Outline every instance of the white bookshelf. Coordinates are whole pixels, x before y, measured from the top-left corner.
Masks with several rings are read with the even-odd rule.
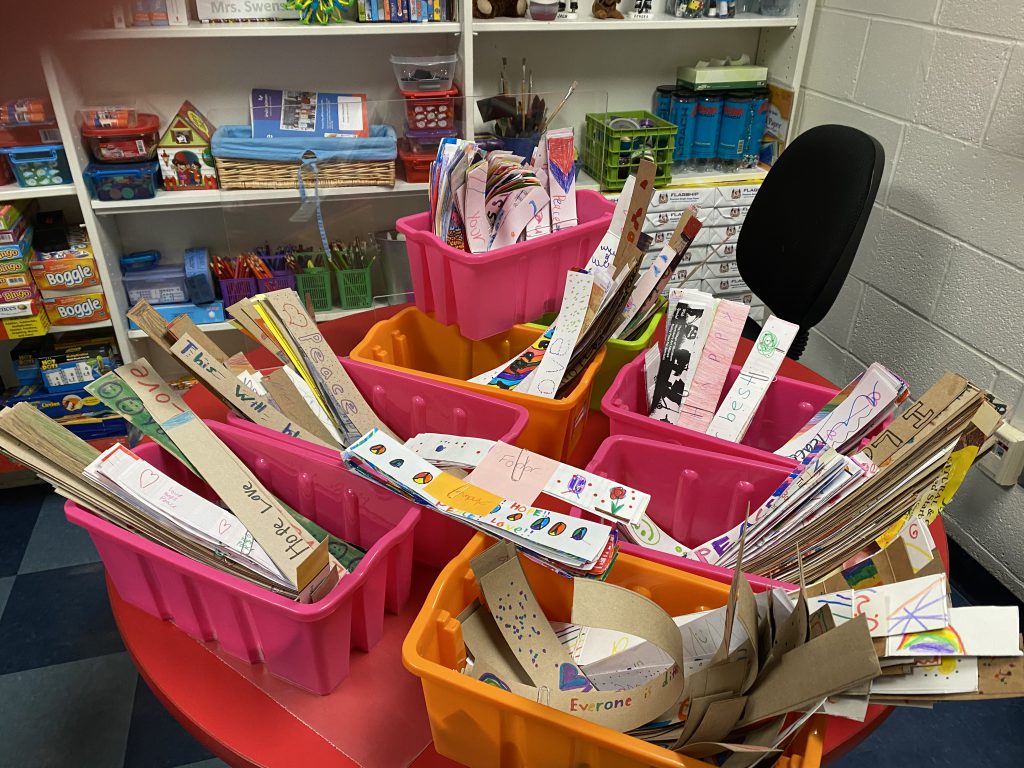
[[[43,74],[65,142],[74,185],[30,190],[10,186],[0,191],[0,198],[63,197],[68,205],[77,201],[92,240],[112,317],[111,326],[127,360],[144,355],[155,361],[163,355],[126,324],[127,299],[122,288],[118,259],[123,253],[152,247],[164,253],[164,262],[173,263],[185,247],[206,246],[220,252],[238,252],[264,241],[317,241],[315,221],[292,222],[300,198],[297,190],[216,190],[161,192],[152,200],[102,202],[89,199],[81,175],[89,159],[78,138],[73,116],[82,105],[133,96],[166,121],[187,98],[216,125],[248,123],[248,94],[252,87],[299,87],[315,90],[366,92],[371,101],[399,98],[388,55],[459,53],[456,81],[462,93],[481,97],[496,94],[502,57],[509,59],[509,78],[518,83],[514,70],[525,56],[533,70],[535,92],[547,94],[552,107],[573,80],[579,81],[577,94],[558,119],[582,129],[584,112],[650,109],[655,85],[674,82],[677,65],[744,53],[769,67],[770,79],[798,93],[816,0],[796,0],[788,17],[744,15],[734,19],[674,19],[658,8],[651,20],[596,20],[584,2],[575,21],[542,22],[529,19],[472,19],[471,0],[461,0],[460,21],[422,24],[345,24],[322,27],[291,22],[236,24],[192,24],[182,27],[85,30],[42,51]],[[320,190],[320,198],[331,219],[329,234],[340,238],[387,227],[399,216],[425,209],[427,185],[398,181],[394,187],[362,187]],[[674,175],[672,186],[756,178],[758,171]],[[467,134],[474,129],[474,103],[466,98]],[[581,171],[579,188],[596,189],[597,183]],[[338,309],[318,316],[324,321],[353,313]],[[230,323],[206,325],[208,332],[228,330]],[[603,94],[599,101],[584,94]]]

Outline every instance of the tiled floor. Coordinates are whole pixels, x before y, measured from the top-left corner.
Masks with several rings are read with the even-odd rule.
[[[0,661],[0,768],[213,768],[224,765],[201,746],[168,715],[137,674],[121,642],[109,608],[101,564],[87,535],[64,520],[61,501],[42,486],[0,492]],[[933,711],[899,708],[875,734],[836,764],[839,768],[984,765],[993,768],[1024,766],[1024,700],[939,705]],[[976,601],[993,601],[988,594],[967,593]],[[961,604],[965,598],[958,593],[954,600]]]

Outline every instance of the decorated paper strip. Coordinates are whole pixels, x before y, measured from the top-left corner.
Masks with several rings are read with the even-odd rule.
[[[950,622],[948,627],[886,637],[886,657],[982,656],[999,657],[1021,656],[1019,613],[1017,606],[967,606],[950,609]]]
[[[682,406],[686,399],[705,342],[711,327],[718,303],[712,296],[697,291],[673,289],[670,296],[670,305],[673,309],[666,328],[666,341],[650,413],[651,418],[675,424],[679,418]]]
[[[587,567],[595,564],[607,548],[612,532],[610,527],[511,501],[439,470],[393,439],[375,429],[353,444],[344,455],[346,463],[358,472],[383,485],[402,489],[409,497],[443,512],[456,516],[477,527],[501,538],[511,539],[528,548],[567,564]]]
[[[525,497],[536,481],[529,484],[519,483],[509,477],[499,479],[500,474],[508,475],[517,472],[522,476],[529,465],[545,474],[542,487],[543,492],[596,515],[631,525],[640,524],[650,500],[650,495],[620,483],[547,458],[536,453],[500,442],[492,442],[477,438],[463,438],[429,433],[420,435],[407,442],[406,447],[423,459],[432,462],[442,461],[468,469],[477,468],[486,461],[486,472],[481,474],[474,473],[467,478],[498,494],[514,488]],[[508,498],[530,504],[536,500],[539,493],[528,500],[509,496]],[[487,482],[500,483],[493,489]]]
[[[574,157],[574,142],[573,129],[568,127],[560,129],[548,131],[546,135],[546,142],[548,189],[551,201],[551,230],[556,231],[575,226],[577,222],[576,199],[576,181]]]
[[[906,389],[906,384],[877,362],[871,365],[817,412],[801,430],[773,453],[799,460],[809,451],[824,443],[841,452],[854,437],[862,434],[893,410]]]
[[[799,329],[796,325],[772,316],[766,322],[739,374],[715,415],[706,434],[738,443],[743,438],[757,409],[766,393]]]
[[[676,423],[680,426],[704,433],[713,419],[749,310],[748,306],[742,303],[721,299],[718,303],[713,322],[698,363],[693,379]]]
[[[516,390],[553,400],[559,388],[577,342],[583,329],[593,286],[593,275],[586,272],[568,271],[561,306],[550,342],[533,375]]]
[[[837,627],[857,616],[865,615],[870,633],[873,637],[901,636],[910,633],[945,629],[950,623],[950,599],[946,575],[941,574],[919,578],[863,589],[851,590],[808,598],[808,610],[812,613],[824,605],[829,605]]]

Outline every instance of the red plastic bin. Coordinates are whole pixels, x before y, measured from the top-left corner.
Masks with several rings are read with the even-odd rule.
[[[398,153],[402,166],[406,183],[427,183],[430,178],[430,167],[436,156],[436,152],[430,153],[419,153],[413,152],[406,139],[399,139]]]
[[[756,510],[787,477],[789,470],[777,464],[739,458],[719,453],[627,436],[612,436],[603,441],[586,469],[600,476],[619,479],[651,495],[651,500],[647,512],[654,522],[674,539],[689,547],[694,548],[733,528],[742,521],[749,501],[751,511]],[[647,548],[620,539],[621,550],[645,559],[719,581],[731,581],[733,570]],[[796,585],[748,574],[748,579],[757,592],[778,586],[793,590]],[[574,507],[572,515],[591,517]]]
[[[396,227],[405,237],[417,306],[422,312],[432,313],[443,325],[458,325],[461,335],[472,340],[481,340],[505,331],[516,324],[529,322],[559,307],[568,270],[581,268],[586,264],[609,226],[614,205],[596,191],[579,190],[576,196],[579,226],[482,254],[473,254],[448,246],[432,233],[429,211],[397,220]]]
[[[253,435],[214,421],[207,424],[253,470],[270,491],[332,533],[367,550],[366,558],[325,597],[314,604],[301,604],[207,566],[103,520],[68,500],[64,507],[69,521],[87,530],[120,597],[149,614],[171,621],[197,641],[217,641],[226,653],[251,663],[263,662],[272,674],[319,695],[329,694],[348,674],[351,648],[369,651],[381,637],[384,611],[398,613],[408,598],[411,581],[413,531],[420,518],[420,509],[374,485],[313,455],[290,456],[286,445],[277,455],[255,452]],[[141,457],[195,491],[210,496],[209,488],[156,444],[142,444],[135,450]]]
[[[404,440],[425,431],[497,440],[512,444],[527,426],[528,413],[521,406],[385,368],[341,357],[343,366],[374,411],[393,432]],[[424,510],[414,533],[414,560],[440,569],[465,546],[474,531],[469,527],[431,511]],[[257,455],[274,455],[283,466],[291,466],[296,473],[303,470],[303,455],[310,454],[344,472],[339,451],[315,445],[299,439],[282,435],[228,412],[228,424],[235,430],[261,438],[253,445]],[[241,455],[249,450],[242,441],[232,446]],[[381,498],[394,494],[381,490]]]
[[[608,416],[611,435],[628,435],[681,445],[774,464],[789,469],[796,465],[793,460],[771,453],[787,442],[794,435],[839,391],[835,388],[819,386],[783,377],[775,377],[740,444],[647,417],[647,399],[643,356],[638,356],[634,361],[623,367],[602,400],[601,409]],[[740,365],[732,364],[722,394],[722,400],[741,370]]]

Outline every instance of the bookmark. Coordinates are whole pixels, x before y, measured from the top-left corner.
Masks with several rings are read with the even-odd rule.
[[[771,315],[766,322],[739,374],[712,420],[707,433],[712,436],[735,442],[742,440],[758,407],[777,373],[800,327]]]
[[[556,321],[552,326],[554,332],[544,355],[532,376],[519,387],[517,391],[550,399],[554,398],[560,386],[573,352],[584,326],[593,289],[593,274],[586,272],[568,271],[560,310]]]
[[[715,413],[749,310],[747,304],[721,299],[718,303],[713,322],[687,395],[680,410],[677,425],[705,433]]]
[[[680,290],[672,289],[669,305],[673,307],[666,331],[666,341],[650,412],[652,418],[672,424],[677,422],[682,406],[685,401],[717,307],[717,300],[708,294],[684,289]]]

